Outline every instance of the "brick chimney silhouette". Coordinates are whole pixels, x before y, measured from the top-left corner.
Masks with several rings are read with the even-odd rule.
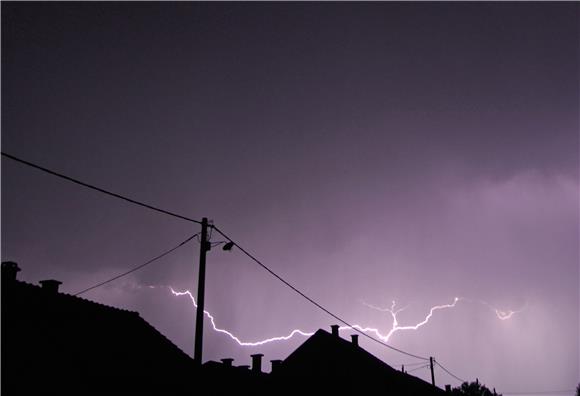
[[[265,355],[261,354],[253,354],[252,356],[251,354],[252,362],[252,372],[256,373],[260,373],[261,371],[262,357]]]
[[[359,346],[358,340],[359,336],[360,335],[353,334],[355,335],[351,335],[352,344],[357,347]]]
[[[232,364],[234,360],[233,358],[222,358],[221,361],[224,367],[232,367]]]
[[[333,336],[339,337],[339,325],[331,325],[331,331]]]
[[[41,285],[43,290],[47,292],[52,294],[56,294],[58,293],[59,285],[63,283],[59,281],[50,279],[52,280],[43,280],[39,282]]]
[[[17,273],[22,270],[18,266],[16,262],[9,261],[1,262],[1,271],[2,283],[5,284],[15,282],[17,279]]]

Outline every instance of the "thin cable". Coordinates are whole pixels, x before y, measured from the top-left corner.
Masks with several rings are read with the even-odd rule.
[[[452,373],[437,361],[435,360],[434,360],[436,364],[448,374],[462,383],[467,382],[467,381],[457,376]]]
[[[420,369],[422,369],[426,368],[430,366],[428,363],[427,365],[426,365],[419,367],[406,371],[406,373],[410,373],[416,371]]]
[[[574,388],[569,390],[564,390],[548,391],[544,391],[524,392],[502,392],[502,395],[528,395],[532,394],[543,395],[557,393],[570,393],[575,392]]]
[[[348,322],[330,311],[288,282],[278,275],[259,260],[234,241],[216,226],[212,225],[211,227],[229,241],[247,256],[280,281],[301,296],[324,312],[353,330],[370,339],[388,348],[411,357],[423,360],[429,360],[428,358],[416,355],[391,346],[377,339],[354,327]]]
[[[178,245],[153,258],[148,261],[133,268],[127,271],[117,275],[112,278],[106,280],[94,285],[87,288],[72,295],[77,296],[111,282],[141,269],[150,264],[158,260],[176,250],[182,246],[186,244],[194,238],[198,234],[194,234]]]
[[[185,216],[144,203],[110,191],[95,186],[81,181],[46,168],[3,152],[1,152],[2,156],[31,167],[74,183],[88,188],[126,201],[149,209],[184,220],[200,224],[202,222]]]
[[[425,363],[423,362],[415,362],[411,363],[403,363],[391,365],[394,367],[404,366],[407,367],[417,365],[422,365]]]

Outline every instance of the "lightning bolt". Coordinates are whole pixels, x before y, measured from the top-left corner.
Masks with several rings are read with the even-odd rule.
[[[313,332],[305,332],[299,329],[292,330],[288,335],[284,336],[275,337],[269,338],[259,341],[252,342],[242,341],[236,336],[230,332],[224,329],[219,328],[216,326],[215,319],[211,313],[204,309],[204,314],[209,318],[211,323],[214,330],[215,331],[226,335],[237,343],[241,346],[258,346],[269,343],[279,341],[284,341],[288,340],[297,335],[308,337],[314,334]],[[197,309],[197,304],[191,292],[188,290],[181,292],[176,291],[171,287],[169,287],[173,295],[178,296],[188,296],[196,309]]]
[[[451,303],[431,307],[428,313],[423,320],[416,324],[400,326],[398,319],[398,314],[405,310],[408,306],[396,309],[396,301],[392,301],[391,307],[382,308],[362,301],[365,306],[381,312],[389,313],[392,319],[392,325],[390,329],[386,334],[382,333],[379,329],[371,327],[364,327],[357,324],[351,327],[347,326],[343,326],[338,329],[345,330],[353,328],[365,333],[370,333],[384,342],[388,342],[395,333],[402,331],[415,331],[428,323],[436,311],[446,309],[454,308],[459,301],[476,302],[485,305],[493,311],[500,320],[508,320],[515,314],[521,312],[526,308],[527,304],[519,310],[501,310],[482,300],[472,300],[460,297],[455,297]],[[299,329],[295,329],[286,335],[268,338],[257,341],[243,341],[230,331],[217,327],[214,316],[205,309],[204,313],[209,319],[215,332],[224,334],[241,346],[252,347],[280,341],[286,341],[298,335],[305,337],[313,336],[314,332],[310,332]],[[195,308],[197,309],[197,304],[195,298],[189,290],[181,291],[174,290],[171,286],[167,286],[174,296],[188,296]],[[154,289],[157,286],[147,286]]]
[[[363,302],[363,304],[370,308],[383,312],[388,312],[391,316],[393,321],[392,326],[388,333],[380,339],[386,342],[390,339],[392,335],[399,331],[417,330],[429,322],[435,311],[445,309],[454,308],[460,299],[456,296],[451,304],[438,305],[430,308],[429,312],[422,321],[414,325],[400,326],[399,324],[397,315],[408,307],[406,306],[402,308],[396,309],[396,302],[393,300],[390,308],[383,308]]]
[[[455,306],[460,299],[456,297],[451,304],[441,305],[432,307],[424,320],[415,325],[409,326],[400,326],[398,323],[397,314],[404,310],[406,307],[396,310],[394,300],[390,309],[377,307],[367,304],[366,305],[381,311],[390,313],[393,319],[393,324],[391,329],[384,335],[379,329],[371,327],[364,327],[357,324],[351,327],[365,333],[370,333],[384,342],[388,342],[393,334],[398,331],[413,330],[417,330],[428,322],[436,310],[451,308]],[[286,341],[297,335],[308,337],[314,334],[314,332],[309,332],[298,329],[292,330],[288,335],[268,338],[258,341],[243,341],[238,337],[229,331],[216,326],[215,319],[211,313],[204,309],[204,314],[209,318],[212,326],[215,331],[226,335],[241,346],[258,346],[277,341]],[[169,288],[174,296],[188,296],[197,310],[197,304],[192,294],[189,290],[181,291],[175,291],[171,286]],[[351,329],[349,326],[343,326],[338,329],[342,330]]]
[[[383,312],[387,312],[391,314],[393,321],[392,329],[390,330],[389,335],[393,335],[396,331],[405,330],[416,330],[427,323],[432,316],[435,310],[437,310],[455,307],[459,301],[465,301],[473,303],[476,302],[486,306],[492,310],[496,315],[497,318],[504,321],[510,319],[512,316],[525,310],[527,303],[520,309],[516,310],[506,310],[500,309],[483,300],[473,300],[461,297],[455,297],[453,303],[444,305],[435,306],[430,309],[429,313],[422,322],[412,326],[399,326],[397,315],[408,307],[407,306],[396,310],[396,303],[394,300],[390,308],[382,308],[365,302],[361,302],[368,307]]]

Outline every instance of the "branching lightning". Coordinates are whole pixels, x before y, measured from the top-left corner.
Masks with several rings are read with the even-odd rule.
[[[401,331],[414,331],[427,324],[437,310],[449,309],[455,307],[459,301],[472,301],[467,299],[459,297],[455,297],[451,303],[431,307],[428,313],[423,320],[416,324],[400,326],[397,315],[408,307],[396,308],[396,303],[394,300],[390,307],[383,308],[363,302],[367,307],[383,312],[389,313],[392,318],[392,325],[386,334],[382,333],[379,329],[370,327],[364,327],[357,324],[351,327],[366,333],[371,333],[384,342],[388,342],[395,333]],[[209,319],[215,332],[224,334],[241,346],[258,346],[273,342],[286,341],[298,335],[305,337],[309,337],[315,333],[298,329],[294,329],[288,335],[268,338],[257,341],[243,341],[238,337],[229,331],[218,327],[212,314],[204,309],[204,313]],[[509,319],[515,314],[522,311],[525,307],[519,310],[501,310],[494,307],[490,304],[480,300],[478,302],[487,306],[494,311],[497,317],[501,320],[505,320]],[[169,288],[174,296],[188,296],[195,308],[197,308],[197,304],[192,294],[189,290],[181,291],[175,291],[171,286]],[[341,326],[340,330],[350,329],[350,326]]]
[[[435,306],[430,309],[424,320],[414,325],[400,326],[398,322],[398,318],[397,316],[400,312],[404,311],[407,307],[396,309],[396,302],[392,300],[392,304],[390,308],[383,308],[379,307],[363,302],[363,304],[370,308],[383,312],[389,312],[393,320],[392,326],[388,333],[383,337],[381,337],[385,342],[389,340],[392,335],[399,331],[413,330],[417,330],[421,327],[428,323],[431,318],[436,310],[446,309],[455,307],[460,298],[456,296],[451,304],[447,304]]]
[[[388,342],[394,334],[400,331],[404,331],[417,330],[428,323],[436,311],[446,309],[454,308],[461,301],[475,302],[472,300],[461,297],[455,297],[450,304],[436,305],[430,308],[428,313],[423,320],[416,324],[403,326],[399,325],[399,320],[398,315],[408,307],[396,308],[396,303],[394,300],[390,307],[382,308],[362,301],[365,306],[381,312],[389,313],[393,321],[390,329],[385,334],[375,327],[364,327],[357,324],[352,326],[353,328],[366,333],[371,333],[384,342]],[[243,341],[238,337],[229,331],[224,329],[219,328],[216,324],[214,316],[209,312],[204,309],[204,314],[209,318],[212,327],[216,332],[224,334],[241,346],[246,346],[253,347],[279,341],[286,341],[298,335],[305,337],[309,337],[315,333],[297,329],[293,330],[285,336],[272,337],[257,341]],[[475,301],[486,306],[491,309],[500,320],[507,320],[517,313],[521,312],[527,307],[525,306],[518,310],[502,310],[482,300]],[[176,291],[169,285],[169,289],[174,296],[188,296],[196,310],[197,304],[193,295],[189,290],[181,291]],[[348,326],[342,326],[339,330],[347,330],[352,328]]]
[[[285,341],[290,339],[296,335],[300,335],[306,337],[313,335],[315,332],[308,332],[298,329],[292,330],[288,335],[268,338],[263,340],[253,342],[243,341],[229,331],[217,327],[213,315],[206,310],[204,310],[204,314],[210,319],[213,329],[217,332],[225,334],[241,346],[258,346],[277,341]],[[352,326],[360,331],[372,333],[383,341],[387,342],[391,334],[383,335],[377,328],[363,327],[357,324]],[[193,304],[195,308],[197,308],[197,304],[191,292],[188,290],[181,292],[177,292],[170,286],[171,293],[176,296],[188,296]],[[351,328],[349,326],[343,326],[338,329],[343,330]]]
[[[217,332],[225,334],[241,346],[259,346],[268,343],[278,341],[283,341],[288,340],[298,334],[299,335],[307,337],[313,335],[314,333],[305,332],[301,330],[297,329],[293,330],[286,336],[273,337],[259,341],[253,342],[242,341],[236,336],[230,332],[224,329],[219,328],[216,326],[214,317],[206,310],[204,310],[204,314],[209,318],[212,325],[213,329]],[[191,292],[188,290],[181,292],[177,292],[171,287],[169,287],[174,296],[188,296],[196,309],[197,309],[197,304]]]
[[[427,323],[432,316],[435,310],[455,307],[459,301],[463,301],[482,304],[491,309],[499,320],[509,320],[512,316],[525,310],[527,303],[520,309],[516,310],[506,310],[500,309],[485,301],[481,300],[473,300],[462,297],[455,297],[453,303],[445,305],[435,306],[430,309],[429,313],[423,321],[413,326],[398,326],[397,314],[406,309],[407,307],[400,308],[395,310],[396,304],[394,300],[390,308],[383,308],[364,302],[362,302],[365,306],[382,312],[386,312],[390,313],[393,319],[393,327],[394,331],[403,330],[415,330]]]

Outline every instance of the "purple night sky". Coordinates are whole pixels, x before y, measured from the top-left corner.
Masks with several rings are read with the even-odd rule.
[[[458,376],[509,392],[574,389],[579,379],[579,3],[124,3],[2,3],[2,150],[68,175],[193,218],[207,217],[284,278],[347,320],[389,332],[392,318],[363,304],[408,306],[398,317],[400,326],[419,323],[434,305],[447,304],[462,296],[454,308],[436,311],[428,323],[416,331],[397,331],[388,342],[399,348],[438,359]],[[199,230],[198,226],[140,208],[47,175],[7,159],[2,159],[2,260],[15,260],[23,270],[18,277],[31,283],[50,278],[61,280],[63,292],[73,293],[157,256]],[[216,317],[216,324],[248,342],[286,334],[296,328],[311,332],[337,322],[292,292],[241,253],[217,248],[208,253],[206,308]],[[149,267],[83,296],[110,305],[135,310],[187,353],[193,354],[195,312],[188,297],[174,297],[168,288],[196,290],[199,244],[193,242]],[[236,364],[249,364],[251,353],[265,353],[265,359],[283,358],[306,338],[256,347],[241,347],[226,336],[212,331],[207,323],[203,359],[236,358]],[[361,338],[361,345],[392,365],[415,361]],[[440,370],[436,372],[438,386],[458,383]],[[521,311],[501,321],[492,308]],[[427,380],[428,369],[413,372]]]

